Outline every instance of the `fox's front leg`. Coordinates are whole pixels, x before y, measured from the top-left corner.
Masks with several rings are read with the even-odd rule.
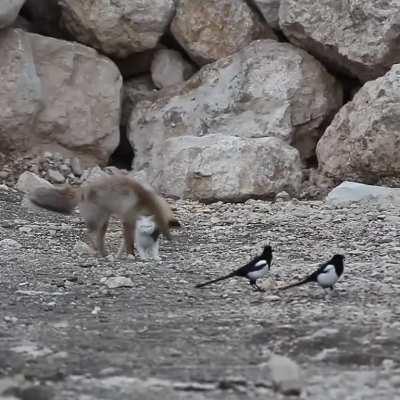
[[[134,255],[134,236],[135,224],[123,222],[123,229],[125,244],[125,248],[127,252],[128,256],[130,254]]]
[[[123,237],[121,240],[119,249],[116,256],[117,258],[121,258],[125,250],[125,240]]]

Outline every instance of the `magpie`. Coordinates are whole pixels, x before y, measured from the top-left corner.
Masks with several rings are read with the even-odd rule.
[[[324,263],[319,265],[318,269],[308,276],[302,280],[298,282],[279,288],[280,290],[284,290],[311,282],[316,282],[322,289],[330,288],[332,291],[335,284],[342,274],[344,269],[344,255],[339,254],[335,254],[330,260]]]
[[[270,270],[272,259],[272,248],[270,245],[266,245],[263,250],[262,254],[253,258],[250,262],[234,271],[228,274],[213,280],[208,281],[204,283],[198,284],[194,287],[200,288],[216,282],[228,279],[232,277],[244,277],[248,279],[251,286],[254,290],[265,291],[265,290],[257,285],[256,281],[260,278],[265,275],[266,272]]]

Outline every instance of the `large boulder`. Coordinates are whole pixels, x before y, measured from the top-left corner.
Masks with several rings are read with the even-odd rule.
[[[236,52],[247,45],[256,38],[271,38],[275,37],[270,27],[261,21],[257,14],[252,11],[245,1],[239,0],[178,0],[176,14],[171,24],[171,32],[179,43],[197,64],[202,65],[212,62]]]
[[[25,1],[26,0],[1,0],[0,5],[0,29],[10,26],[17,18],[19,12]]]
[[[280,26],[287,37],[291,42],[303,48],[333,68],[352,77],[356,77],[363,81],[374,79],[386,73],[394,63],[400,62],[400,53],[399,49],[400,32],[399,25],[400,1],[384,1],[370,0],[354,1],[332,0],[281,0],[279,15]]]
[[[252,0],[252,1],[260,11],[270,27],[274,29],[279,30],[279,9],[281,0]]]
[[[156,178],[161,182],[166,171],[163,167],[169,162],[177,164],[165,149],[168,139],[184,136],[205,137],[203,143],[207,143],[207,135],[231,136],[243,139],[247,143],[259,138],[277,137],[280,143],[298,147],[303,158],[314,152],[316,141],[320,134],[320,128],[342,104],[342,90],[335,80],[313,57],[289,44],[277,42],[273,40],[261,40],[255,42],[233,55],[204,67],[188,81],[169,90],[164,89],[156,101],[143,101],[137,104],[132,113],[129,132],[129,139],[136,152],[133,169],[146,171],[150,183],[157,187]],[[229,149],[223,154],[221,149],[219,158],[224,157],[221,163],[229,161]],[[258,169],[258,161],[263,165],[264,160],[255,158],[251,162],[254,169]],[[266,185],[263,196],[271,195],[270,186]],[[263,141],[256,141],[253,147],[258,148]],[[176,167],[176,174],[187,174]],[[279,181],[280,176],[274,176]],[[176,190],[171,186],[170,191]]]
[[[400,64],[392,67],[390,71],[382,77],[366,83],[357,93],[351,102],[342,107],[333,120],[318,143],[317,152],[319,167],[324,175],[340,180],[356,180],[367,183],[373,183],[384,177],[395,177],[400,175]]]
[[[61,0],[62,14],[62,20],[66,28],[78,41],[100,50],[104,53],[119,58],[124,58],[135,52],[141,52],[145,50],[154,48],[166,30],[174,13],[175,7],[174,0],[154,0],[150,1],[136,0],[115,0],[111,2],[107,0],[86,1],[78,0]]]
[[[164,144],[164,150],[150,167],[159,172],[152,181],[152,185],[162,193],[183,198],[205,201],[241,201],[251,198],[273,198],[278,192],[285,191],[295,196],[300,189],[302,178],[300,157],[297,151],[279,139],[270,137],[252,139],[212,134],[203,137],[185,136],[168,138]]]
[[[100,55],[94,50],[79,44],[42,36],[18,30],[8,30],[0,33],[0,135],[1,149],[35,153],[44,150],[80,155],[85,163],[97,162],[103,165],[117,146],[119,141],[120,94],[122,85],[122,78],[117,68],[111,61]]]

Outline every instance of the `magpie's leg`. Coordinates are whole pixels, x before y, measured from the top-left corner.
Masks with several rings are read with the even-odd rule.
[[[262,292],[266,292],[264,291],[266,290],[257,285],[256,281],[251,281],[250,283],[254,290]]]

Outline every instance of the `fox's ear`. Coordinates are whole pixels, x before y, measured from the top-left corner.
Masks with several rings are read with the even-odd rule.
[[[171,228],[180,228],[182,226],[178,220],[174,218],[174,219],[169,220],[168,225]]]

